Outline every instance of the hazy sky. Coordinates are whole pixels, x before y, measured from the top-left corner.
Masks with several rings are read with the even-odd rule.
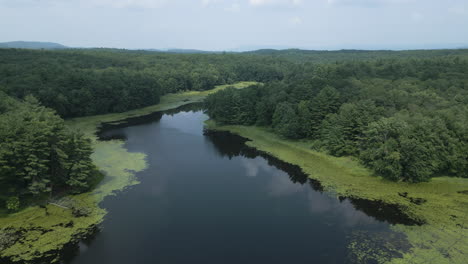
[[[160,48],[189,48],[211,50],[225,50],[269,47],[278,48],[293,47],[313,49],[365,48],[369,49],[382,48],[396,49],[409,48],[434,48],[468,46],[468,0],[205,0],[0,0],[0,42],[18,40],[49,41],[75,47]]]

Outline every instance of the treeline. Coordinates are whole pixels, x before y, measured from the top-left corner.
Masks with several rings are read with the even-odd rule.
[[[0,92],[0,208],[5,207],[10,210],[14,211],[27,204],[32,200],[45,196],[60,193],[79,193],[90,189],[100,178],[100,174],[92,162],[90,156],[93,151],[90,140],[82,134],[75,131],[70,131],[66,128],[63,120],[54,111],[41,105],[34,97],[29,96],[23,101],[18,101]]]
[[[16,98],[22,99],[29,95],[33,95],[45,106],[55,109],[59,115],[65,118],[116,112],[121,112],[158,103],[160,96],[167,93],[190,90],[206,90],[218,85],[247,80],[265,82],[282,79],[284,68],[281,61],[266,57],[254,55],[222,54],[168,54],[153,52],[114,50],[108,49],[82,50],[46,51],[12,49],[0,49],[0,90]]]
[[[16,98],[23,99],[28,95],[33,95],[45,106],[54,109],[61,117],[65,118],[125,111],[158,103],[161,95],[173,92],[210,89],[217,85],[227,84],[239,81],[250,81],[269,82],[282,80],[287,76],[291,78],[310,70],[310,64],[333,63],[340,61],[357,61],[369,59],[396,58],[436,58],[443,57],[464,58],[468,57],[468,50],[402,51],[314,51],[292,50],[279,51],[265,50],[243,53],[199,54],[175,54],[145,51],[134,51],[111,49],[99,49],[81,50],[77,49],[50,51],[15,49],[0,49],[0,90]],[[352,75],[367,74],[367,64],[363,63],[360,67],[347,68],[341,67],[343,74]],[[401,70],[387,63],[375,69],[379,75]],[[432,76],[437,72],[425,71],[426,76]],[[412,70],[406,67],[407,72]],[[408,72],[408,76],[414,73]]]
[[[405,50],[401,51],[383,50],[337,50],[333,51],[313,50],[303,50],[297,49],[279,50],[264,49],[246,53],[248,53],[272,57],[276,59],[282,59],[293,62],[300,63],[332,63],[346,61],[365,61],[379,59],[422,59],[452,56],[462,56],[468,59],[468,49],[454,49],[422,50]]]
[[[53,193],[80,192],[89,189],[99,176],[90,158],[92,151],[90,142],[79,133],[68,131],[63,122],[64,118],[125,111],[158,103],[161,95],[173,92],[210,89],[217,85],[243,81],[259,81],[265,85],[240,90],[228,89],[207,98],[208,114],[220,123],[266,126],[286,138],[312,140],[314,147],[337,156],[354,155],[378,174],[390,179],[417,182],[438,175],[453,175],[466,177],[468,173],[468,50],[442,51],[373,52],[354,51],[320,52],[291,50],[279,52],[261,51],[253,53],[231,54],[169,54],[156,52],[101,49],[48,51],[34,50],[0,49],[0,200],[7,201],[8,207],[14,209],[22,201]],[[364,60],[374,56],[378,57],[369,61]]]
[[[468,177],[468,60],[457,56],[446,57],[426,59],[394,59],[314,65],[310,64],[297,66],[285,76],[284,80],[242,90],[230,89],[222,91],[208,97],[206,101],[208,114],[219,123],[266,126],[285,138],[313,140],[313,147],[336,156],[356,156],[377,174],[389,179],[413,182],[425,181],[436,175],[448,175]]]

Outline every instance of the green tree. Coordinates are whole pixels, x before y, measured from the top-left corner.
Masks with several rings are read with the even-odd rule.
[[[97,169],[91,159],[91,155],[93,152],[90,139],[86,138],[83,133],[75,132],[69,132],[69,133],[63,144],[66,155],[62,164],[63,172],[63,177],[65,181],[65,184],[73,188],[74,192],[81,192],[89,189],[92,178],[96,173]]]
[[[87,189],[96,175],[97,171],[90,158],[92,151],[91,142],[82,135],[75,132],[68,132],[65,128],[64,121],[52,110],[40,105],[36,99],[28,96],[24,102],[17,103],[17,107],[0,115],[0,188],[4,195],[18,197],[34,196],[46,193],[51,193],[55,190],[69,189],[76,193]]]
[[[359,155],[360,143],[364,139],[364,132],[367,128],[368,124],[375,121],[381,117],[384,112],[382,108],[375,106],[374,102],[369,100],[365,100],[354,103],[347,103],[342,105],[338,113],[328,115],[324,121],[320,132],[321,144],[332,154],[337,156],[348,155]]]
[[[417,115],[413,117],[401,114],[394,117],[388,118],[384,118],[376,122],[370,124],[366,133],[366,139],[362,141],[363,149],[361,153],[361,157],[365,164],[381,175],[392,180],[402,180],[412,182],[416,182],[427,181],[433,176],[446,170],[446,156],[448,156],[450,151],[447,147],[447,143],[451,140],[447,129],[441,120]]]
[[[300,123],[299,117],[296,112],[295,106],[289,103],[284,102],[278,105],[275,110],[272,120],[272,124],[275,131],[282,136],[288,138],[300,138]]]
[[[318,132],[321,126],[322,121],[328,114],[332,114],[336,112],[340,105],[340,95],[338,91],[334,88],[330,86],[326,86],[315,96],[310,105],[311,119],[311,123],[310,121],[311,126],[308,130],[308,135],[314,138],[319,137]]]

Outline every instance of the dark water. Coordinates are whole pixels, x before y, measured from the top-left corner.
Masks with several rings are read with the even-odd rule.
[[[241,138],[223,133],[203,135],[203,122],[208,117],[200,111],[183,111],[178,113],[156,114],[145,118],[133,120],[131,126],[107,130],[102,136],[112,138],[126,138],[126,148],[133,152],[147,153],[148,169],[137,174],[142,184],[132,187],[116,196],[108,198],[102,204],[109,212],[100,231],[91,242],[81,243],[78,255],[72,260],[71,264],[103,264],[158,263],[162,264],[183,263],[253,263],[347,263],[347,247],[351,233],[356,230],[363,230],[370,233],[388,231],[388,222],[397,221],[380,214],[375,205],[363,202],[336,198],[321,192],[320,184],[308,180],[298,168],[270,158],[263,157],[253,150],[245,147]]]

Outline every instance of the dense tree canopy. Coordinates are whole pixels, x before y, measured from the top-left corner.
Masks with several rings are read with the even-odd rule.
[[[15,98],[23,98],[28,95],[34,95],[44,106],[52,108],[63,118],[124,111],[158,103],[160,95],[168,93],[189,90],[206,90],[220,84],[228,84],[237,81],[251,81],[268,82],[286,79],[295,84],[292,93],[298,98],[311,99],[311,89],[316,89],[326,82],[335,89],[347,82],[345,77],[380,76],[388,79],[390,75],[433,79],[439,74],[447,74],[441,66],[447,62],[443,58],[454,57],[453,63],[468,55],[467,50],[399,51],[305,51],[297,50],[275,51],[265,50],[243,53],[195,54],[173,54],[156,52],[107,49],[98,49],[82,50],[77,49],[50,51],[40,50],[0,49],[0,89]],[[417,58],[442,58],[436,63],[414,62]],[[408,66],[400,67],[401,58],[407,58],[406,64],[418,63],[419,71]],[[322,66],[326,63],[341,62],[339,67]],[[371,65],[364,61],[372,58],[378,62]],[[384,58],[393,60],[383,62]],[[307,74],[311,78],[304,78]]]
[[[267,57],[253,55],[219,54],[165,54],[156,52],[107,50],[103,49],[95,50],[35,51],[37,50],[0,49],[0,89],[8,94],[17,98],[23,98],[28,95],[35,95],[45,106],[55,109],[63,118],[124,111],[139,108],[158,103],[160,95],[172,92],[191,90],[204,90],[211,89],[217,85],[247,80],[266,82],[284,78],[280,59],[276,61]]]
[[[438,58],[414,59],[383,59],[367,61],[347,61],[330,64],[304,64],[300,69],[287,73],[282,81],[269,83],[243,91],[233,89],[222,91],[207,98],[206,102],[208,114],[221,124],[260,125],[270,127],[277,133],[286,138],[296,139],[303,138],[314,140],[314,146],[336,156],[351,155],[359,157],[363,164],[374,170],[377,174],[392,180],[401,180],[413,182],[425,181],[436,175],[450,175],[468,177],[468,60],[462,56],[447,56]]]
[[[27,198],[63,191],[81,192],[89,188],[97,175],[90,158],[92,150],[89,140],[79,133],[68,131],[62,118],[126,111],[158,103],[161,95],[173,92],[210,89],[217,85],[243,81],[258,81],[264,84],[246,89],[227,89],[206,98],[207,113],[220,123],[264,126],[286,138],[311,140],[314,147],[337,156],[351,155],[357,157],[377,174],[392,180],[401,180],[413,182],[425,181],[436,175],[450,175],[468,177],[468,50],[402,51],[307,51],[293,50],[279,51],[265,50],[243,53],[193,54],[172,54],[156,52],[101,49],[48,51],[38,50],[0,49],[0,199],[10,208],[16,208]]]
[[[1,101],[1,106],[8,104],[2,111],[0,115],[0,200],[6,200],[9,209],[16,209],[22,199],[58,191],[79,192],[88,190],[93,182],[99,174],[92,162],[90,156],[93,150],[89,139],[85,138],[83,134],[67,130],[62,119],[52,110],[40,105],[34,97],[27,97],[24,102],[18,102],[0,93]]]

